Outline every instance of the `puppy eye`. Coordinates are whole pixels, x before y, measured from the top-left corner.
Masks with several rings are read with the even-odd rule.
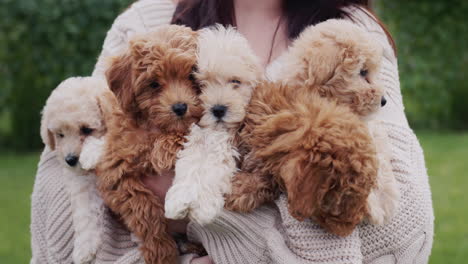
[[[189,80],[194,83],[196,82],[196,79],[193,71],[188,77]]]
[[[365,77],[367,77],[368,73],[368,70],[366,70],[362,69],[360,72],[360,76]]]
[[[156,81],[154,81],[150,83],[150,87],[154,89],[159,89],[160,88],[160,84]]]
[[[197,95],[201,94],[202,90],[201,92],[201,86],[197,84],[194,84],[193,87]]]
[[[195,82],[196,82],[195,74],[198,70],[197,66],[193,66],[192,69],[191,73],[190,73],[188,78],[189,78],[190,81]]]
[[[64,138],[64,134],[60,133],[57,133],[57,136],[60,138]]]
[[[236,79],[232,79],[231,81],[230,79],[230,83],[236,84],[238,85],[242,84],[240,83],[242,82]]]
[[[80,131],[83,135],[88,135],[92,134],[94,130],[88,127],[82,127],[81,126]]]

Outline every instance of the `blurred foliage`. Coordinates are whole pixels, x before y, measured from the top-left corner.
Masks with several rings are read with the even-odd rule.
[[[468,12],[468,0],[449,0],[445,1],[423,0],[416,1],[398,0],[386,1],[375,1],[379,15],[394,37],[398,48],[399,68],[404,101],[408,118],[413,127],[463,129],[468,129],[468,85],[465,80],[468,73],[468,21],[465,16]]]
[[[8,143],[9,147],[19,150],[36,148],[41,146],[39,134],[40,111],[50,91],[64,79],[71,76],[84,75],[90,75],[100,51],[106,33],[116,16],[130,4],[133,0],[0,0],[0,78],[0,111],[7,111],[10,115],[12,133],[8,135],[3,134],[0,143]],[[7,115],[0,113],[0,117]]]
[[[0,0],[0,80],[0,148],[7,146],[16,150],[33,149],[41,146],[39,134],[40,111],[51,90],[62,80],[70,76],[91,74],[106,33],[116,16],[134,0]],[[413,127],[422,128],[468,128],[468,107],[464,105],[468,97],[468,88],[464,76],[468,71],[468,26],[464,15],[468,13],[468,0],[452,0],[442,1],[424,0],[416,1],[396,0],[388,1],[380,0],[375,3],[383,22],[387,24],[397,43],[399,56],[401,84],[408,117]]]

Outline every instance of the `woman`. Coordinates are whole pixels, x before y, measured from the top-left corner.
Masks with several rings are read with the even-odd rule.
[[[170,23],[184,24],[196,29],[216,23],[233,24],[245,36],[263,63],[267,75],[273,78],[275,70],[281,68],[280,56],[304,27],[332,18],[348,19],[369,31],[384,48],[384,61],[380,76],[385,86],[388,102],[380,116],[390,137],[393,153],[392,163],[402,196],[398,214],[389,224],[383,227],[361,224],[349,237],[341,238],[328,234],[311,222],[298,222],[288,215],[284,197],[277,200],[275,206],[264,206],[252,213],[243,215],[225,211],[212,225],[201,227],[187,222],[171,222],[170,227],[173,232],[186,233],[191,239],[202,242],[210,255],[202,258],[192,255],[181,256],[180,263],[372,263],[427,263],[432,244],[433,228],[433,214],[430,190],[421,148],[405,117],[398,79],[397,62],[391,39],[375,17],[364,10],[370,6],[366,0],[317,0],[313,1],[287,0],[188,0],[178,3],[167,0],[140,0],[118,17],[108,33],[93,75],[102,75],[106,68],[106,58],[117,54],[124,49],[133,34],[148,32],[160,25]],[[59,167],[55,160],[54,153],[46,149],[41,157],[32,200],[32,233],[33,263],[70,263],[73,233],[71,226],[69,201],[64,190]],[[97,255],[97,263],[141,263],[139,252],[130,234],[108,213],[106,220],[105,243]],[[173,175],[164,175],[160,177],[147,177],[144,182],[157,195],[163,198],[171,182]]]

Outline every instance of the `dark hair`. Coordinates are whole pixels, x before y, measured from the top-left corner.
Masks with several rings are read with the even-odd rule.
[[[352,19],[348,13],[342,9],[345,7],[354,5],[367,10],[370,17],[376,21],[382,28],[386,34],[394,50],[395,46],[393,39],[382,23],[372,13],[369,0],[283,0],[283,11],[287,18],[287,23],[288,37],[292,39],[296,38],[307,26],[316,24],[332,18],[343,18],[348,17]],[[196,30],[219,23],[225,26],[229,25],[236,26],[233,0],[180,0],[172,19],[172,24],[186,25]]]

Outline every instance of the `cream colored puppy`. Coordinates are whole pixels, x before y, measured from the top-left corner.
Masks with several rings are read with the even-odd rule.
[[[224,195],[231,191],[231,178],[237,170],[236,161],[239,155],[233,143],[240,125],[245,117],[245,111],[250,99],[253,89],[262,76],[261,66],[245,38],[232,28],[225,28],[221,25],[200,31],[198,46],[198,72],[196,76],[202,91],[200,98],[203,104],[204,113],[198,125],[193,125],[189,134],[183,150],[179,152],[175,168],[175,178],[172,186],[167,193],[165,205],[165,214],[167,218],[180,219],[188,215],[190,219],[202,224],[210,223],[224,207]]]
[[[74,230],[74,242],[73,259],[74,263],[91,263],[94,259],[102,241],[103,225],[103,218],[105,207],[96,187],[96,177],[92,171],[99,160],[103,146],[106,129],[100,107],[101,103],[100,96],[108,90],[105,80],[89,77],[83,78],[78,77],[65,80],[50,95],[42,112],[41,131],[42,140],[47,147],[56,152],[58,160],[63,166],[63,177],[70,195]]]

